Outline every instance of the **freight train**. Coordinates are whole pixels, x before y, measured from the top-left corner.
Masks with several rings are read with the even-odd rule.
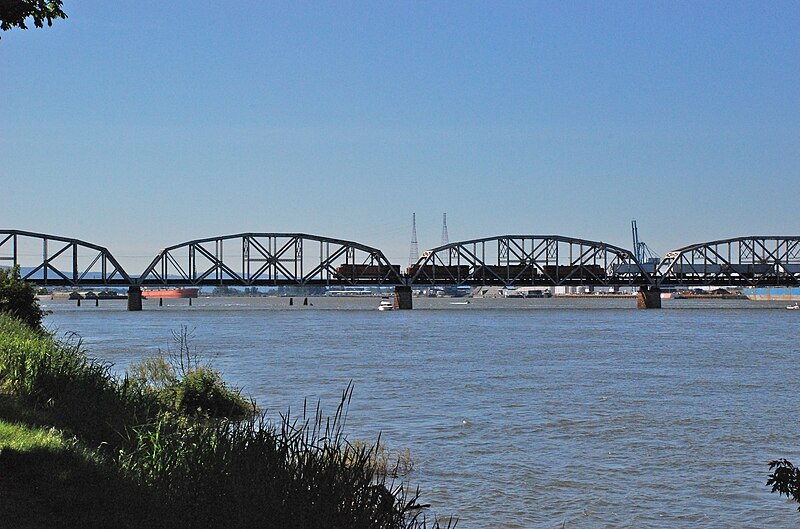
[[[470,265],[454,265],[448,266],[426,265],[419,265],[415,264],[406,268],[406,276],[413,277],[419,273],[419,277],[427,279],[439,279],[443,280],[462,279],[469,277]]]
[[[476,281],[509,280],[522,281],[532,281],[537,279],[550,280],[572,278],[605,279],[607,274],[602,265],[588,264],[586,265],[544,265],[541,272],[532,265],[483,265],[475,267],[473,271],[469,265],[442,266],[430,265],[413,265],[407,268],[406,275],[413,278],[417,273],[419,278],[426,279],[446,280],[455,279],[470,279]]]
[[[568,278],[573,279],[603,279],[607,277],[606,270],[600,265],[595,264],[577,265],[545,265],[538,269],[532,265],[519,264],[515,265],[482,265],[474,267],[467,265],[423,265],[415,264],[405,268],[406,277],[416,277],[420,281],[438,281],[447,282],[463,280],[482,281],[502,281],[511,280],[520,282],[537,280],[550,281]],[[400,277],[400,265],[372,265],[342,264],[335,269],[336,275],[342,279],[361,280],[379,280]]]
[[[395,276],[400,277],[400,265],[369,265],[347,264],[342,264],[335,269],[336,275],[346,279],[382,279]]]

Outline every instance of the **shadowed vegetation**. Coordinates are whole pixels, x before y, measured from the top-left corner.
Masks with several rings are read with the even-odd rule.
[[[11,521],[16,529],[51,527],[79,527],[90,528],[113,527],[158,527],[165,518],[164,504],[153,491],[124,476],[118,468],[104,462],[74,437],[68,437],[58,430],[31,427],[17,423],[0,421],[0,520]],[[8,395],[0,395],[0,412],[6,417],[10,405]]]

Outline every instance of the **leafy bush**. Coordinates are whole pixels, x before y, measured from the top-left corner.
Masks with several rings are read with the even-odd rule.
[[[178,411],[186,415],[214,418],[227,418],[233,420],[241,420],[253,414],[255,407],[249,404],[237,391],[231,390],[223,380],[219,373],[207,366],[201,366],[189,371],[183,379],[175,386],[175,406]]]
[[[31,284],[21,280],[19,266],[8,269],[0,269],[0,312],[5,312],[20,320],[34,329],[41,329],[41,322],[46,312],[41,309],[35,296],[36,292],[35,287]]]
[[[146,358],[129,366],[128,375],[134,381],[153,390],[161,391],[178,383],[178,379],[173,367],[163,355],[154,356]]]
[[[161,353],[133,364],[128,370],[130,379],[136,382],[143,390],[156,396],[166,410],[185,416],[200,419],[221,419],[242,420],[253,416],[257,410],[254,404],[246,400],[237,389],[229,387],[218,372],[206,364],[201,364],[196,351],[192,350],[189,344],[191,333],[184,325],[179,332],[173,332],[173,339],[178,349],[169,348],[166,354]]]

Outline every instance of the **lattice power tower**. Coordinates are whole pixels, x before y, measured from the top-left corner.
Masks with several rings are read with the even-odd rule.
[[[419,250],[417,237],[415,213],[412,213],[412,233],[410,250],[409,261],[409,266],[414,265],[418,261],[419,257]]]

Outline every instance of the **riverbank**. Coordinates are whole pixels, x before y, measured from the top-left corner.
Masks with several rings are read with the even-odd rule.
[[[197,362],[181,334],[173,356],[139,364],[124,378],[112,376],[108,365],[88,358],[78,342],[58,341],[0,314],[0,492],[4,500],[0,513],[26,527],[70,526],[79,527],[344,527],[385,528],[426,527],[414,517],[422,510],[415,497],[378,470],[376,456],[380,445],[350,444],[342,429],[351,390],[344,391],[339,408],[329,419],[318,407],[298,415],[286,414],[281,424],[270,423],[257,413],[244,414],[237,406],[238,390],[228,387],[215,371]],[[180,368],[168,362],[180,359]]]
[[[122,476],[118,470],[106,464],[91,450],[74,438],[52,428],[30,426],[23,422],[14,398],[6,392],[0,392],[0,416],[14,419],[0,419],[0,498],[0,520],[13,520],[16,529],[39,529],[45,527],[120,528],[163,527],[162,522],[168,520],[158,499],[132,481]]]

